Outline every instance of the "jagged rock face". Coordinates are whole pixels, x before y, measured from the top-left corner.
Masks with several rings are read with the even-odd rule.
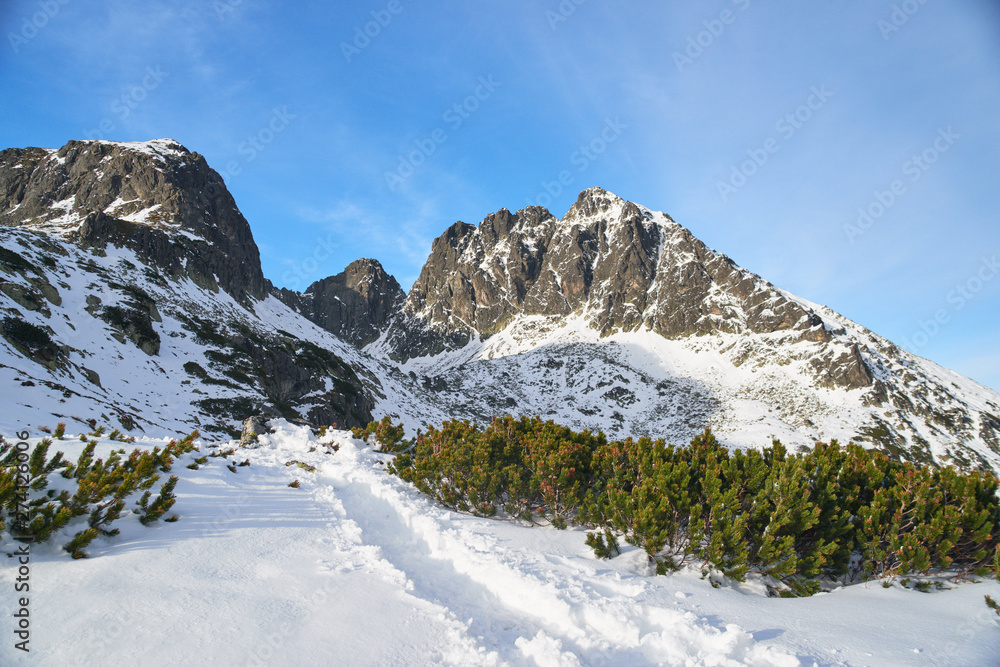
[[[35,148],[0,150],[0,225],[34,228],[76,240],[83,246],[102,247],[109,243],[133,249],[169,275],[190,277],[197,285],[211,289],[221,288],[241,301],[248,297],[260,299],[268,293],[268,284],[261,271],[259,252],[248,226],[220,176],[208,166],[203,157],[168,139],[137,144],[91,141],[71,141],[57,151]]]
[[[372,402],[359,378],[351,367],[334,354],[308,342],[280,337],[237,334],[229,337],[230,349],[234,352],[231,364],[249,378],[255,388],[259,388],[266,400],[264,410],[269,413],[295,420],[302,420],[313,425],[339,425],[345,427],[363,426],[372,420]],[[327,391],[327,382],[332,382],[333,388]]]
[[[130,405],[137,395],[152,405],[162,391],[189,408],[185,417],[204,430],[227,431],[230,421],[261,413],[320,424],[365,425],[372,417],[372,396],[351,365],[330,349],[351,348],[341,344],[321,346],[281,329],[282,317],[287,328],[299,330],[301,318],[271,299],[271,286],[262,273],[258,250],[248,225],[220,177],[201,156],[168,139],[142,143],[72,142],[58,150],[36,148],[0,150],[0,314],[3,320],[1,348],[32,363],[18,371],[49,390],[63,391],[65,400],[88,400],[91,390],[102,409],[118,413],[125,428],[165,423],[160,412],[142,413]],[[392,293],[381,306],[365,282],[363,269],[344,282],[369,305],[365,311],[352,301],[340,318],[358,330],[369,315],[385,318],[403,299]],[[132,378],[148,385],[149,396],[127,386]],[[107,364],[124,363],[130,371],[104,372]],[[241,307],[214,296],[220,289],[232,296]],[[253,308],[262,306],[273,321],[261,321]],[[381,283],[392,281],[381,272]]]
[[[406,296],[395,278],[387,274],[379,262],[372,259],[361,259],[352,263],[341,273],[313,283],[305,292],[300,294],[286,289],[276,290],[275,295],[288,305],[311,321],[342,339],[359,347],[365,346],[378,338],[396,313],[401,309]]]
[[[263,414],[315,425],[363,426],[372,420],[378,381],[363,372],[358,351],[314,326],[272,297],[244,305],[186,281],[166,280],[153,265],[128,248],[102,253],[66,239],[20,228],[0,227],[0,376],[9,387],[17,386],[26,401],[44,406],[57,421],[101,415],[103,420],[116,418],[123,428],[163,433],[165,429],[197,428],[206,433],[234,433],[233,425],[251,416]],[[4,401],[19,396],[19,391],[8,391]]]
[[[761,278],[736,266],[727,256],[712,251],[666,215],[647,210],[595,187],[585,191],[561,221],[542,208],[531,207],[514,214],[504,209],[487,217],[478,227],[458,222],[435,241],[429,258],[407,298],[403,315],[388,336],[394,358],[402,360],[464,345],[477,334],[487,336],[503,328],[519,315],[586,315],[589,325],[604,335],[647,328],[669,338],[716,332],[790,333],[792,339],[828,343],[833,339],[821,318],[790,299]],[[830,365],[817,368],[825,383],[858,388],[870,385],[873,379],[858,351],[849,349],[828,353]]]

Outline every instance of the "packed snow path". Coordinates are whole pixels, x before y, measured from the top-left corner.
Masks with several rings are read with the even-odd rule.
[[[131,517],[121,520],[122,535],[87,548],[91,558],[74,562],[51,546],[33,546],[31,577],[31,654],[15,651],[8,631],[0,648],[0,664],[65,665],[428,665],[799,665],[992,665],[1000,663],[1000,624],[983,603],[984,593],[1000,599],[1000,585],[985,582],[931,595],[895,588],[856,586],[807,599],[769,599],[752,585],[715,588],[692,572],[666,577],[649,576],[642,551],[631,550],[611,561],[597,561],[585,545],[583,531],[531,528],[456,514],[443,509],[383,470],[389,458],[339,432],[320,440],[302,428],[283,424],[255,450],[237,450],[238,461],[251,460],[234,474],[216,457],[198,471],[186,470],[188,454],[175,464],[178,522],[144,527]],[[0,570],[0,588],[12,592],[14,572],[8,566]],[[72,458],[83,443],[63,440],[58,446]],[[311,473],[289,461],[317,467]],[[296,478],[301,488],[287,487]]]

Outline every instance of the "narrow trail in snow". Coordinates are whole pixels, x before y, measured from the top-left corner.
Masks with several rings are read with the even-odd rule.
[[[515,648],[516,638],[534,636],[540,628],[536,622],[510,609],[483,584],[457,570],[453,561],[433,557],[428,543],[407,525],[403,518],[390,503],[371,493],[371,488],[363,482],[355,482],[338,495],[350,517],[361,526],[361,538],[365,544],[377,546],[382,556],[403,574],[412,585],[412,594],[444,608],[458,621],[467,624],[470,637],[488,651],[496,651],[503,660],[516,662],[524,659]]]
[[[378,469],[336,464],[324,469],[347,518],[358,525],[365,548],[376,547],[382,558],[409,581],[408,593],[441,607],[456,621],[467,625],[469,637],[481,648],[507,662],[526,664],[542,656],[552,664],[575,665],[644,664],[675,652],[680,656],[710,652],[730,653],[748,658],[755,653],[752,638],[743,631],[712,627],[711,622],[680,611],[646,603],[635,597],[644,586],[626,584],[595,572],[583,573],[579,565],[538,554],[531,559],[522,550],[514,554],[495,537],[452,522],[451,515],[402,489]]]

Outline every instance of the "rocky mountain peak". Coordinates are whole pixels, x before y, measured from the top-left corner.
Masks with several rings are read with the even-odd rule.
[[[856,349],[836,343],[821,317],[720,253],[711,250],[665,214],[651,211],[597,187],[584,190],[561,221],[542,207],[524,208],[515,214],[504,208],[487,216],[478,227],[459,221],[434,242],[430,256],[407,298],[403,314],[388,337],[391,358],[399,360],[436,353],[497,332],[520,316],[584,316],[591,327],[605,336],[620,331],[650,330],[669,338],[719,332],[772,334],[780,331],[789,341],[805,340],[832,345],[828,366],[818,370],[826,383],[851,387],[870,386],[872,377]]]
[[[639,223],[650,221],[663,225],[675,224],[669,216],[663,213],[655,214],[651,211],[621,198],[617,195],[599,187],[591,187],[581,192],[577,199],[561,220],[563,225],[582,224],[586,225],[598,222],[603,222],[608,225],[620,223]]]
[[[577,201],[571,207],[564,217],[563,221],[570,221],[593,218],[602,216],[606,217],[611,213],[616,212],[627,203],[618,196],[599,187],[591,187],[579,193]]]
[[[32,228],[79,242],[83,246],[103,247],[108,244],[131,247],[170,275],[188,277],[201,286],[227,291],[238,298],[261,298],[267,294],[267,283],[261,271],[259,253],[247,223],[218,173],[209,167],[204,158],[171,139],[160,139],[147,142],[71,141],[58,150],[35,148],[0,150],[0,225]]]
[[[311,321],[342,339],[358,347],[362,347],[376,340],[389,322],[402,307],[406,296],[395,278],[388,274],[376,259],[359,259],[347,266],[343,272],[313,283],[301,294],[286,289],[278,290],[276,296]]]

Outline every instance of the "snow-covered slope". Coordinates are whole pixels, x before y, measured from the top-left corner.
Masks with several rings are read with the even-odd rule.
[[[0,431],[9,435],[24,428],[64,421],[78,426],[92,419],[134,433],[160,435],[200,428],[203,432],[232,433],[245,417],[255,413],[288,414],[320,424],[356,425],[366,423],[373,415],[391,412],[414,428],[425,419],[445,418],[443,412],[413,398],[413,381],[396,370],[377,362],[300,316],[273,296],[241,303],[222,290],[202,287],[187,279],[165,279],[158,267],[128,248],[82,248],[74,243],[31,230],[0,228],[0,314],[5,319],[0,342]]]
[[[1000,394],[908,352],[838,314],[782,290],[707,247],[668,216],[625,201],[597,187],[585,191],[561,221],[539,208],[492,213],[477,227],[459,222],[436,240],[427,264],[408,296],[402,313],[366,351],[415,375],[454,414],[484,419],[503,413],[549,417],[573,427],[605,430],[610,436],[648,435],[682,443],[708,426],[732,446],[761,447],[778,438],[787,445],[811,446],[817,441],[860,441],[910,460],[1000,471]]]
[[[134,433],[163,434],[199,428],[206,432],[232,433],[247,416],[262,413],[345,427],[367,423],[383,404],[413,427],[422,420],[443,418],[443,413],[412,399],[412,379],[364,355],[342,338],[314,324],[278,299],[261,271],[258,252],[249,227],[218,174],[197,154],[168,139],[141,143],[71,142],[59,150],[33,148],[0,150],[0,395],[6,408],[0,416],[0,432],[10,434],[22,428],[61,421],[79,424],[93,419]],[[343,314],[358,330],[366,311]],[[364,298],[354,299],[374,312]]]
[[[7,665],[435,665],[682,665],[699,666],[780,665],[992,665],[1000,653],[1000,621],[983,603],[984,593],[1000,598],[1000,583],[990,582],[926,594],[896,586],[853,586],[803,599],[766,598],[761,584],[714,586],[691,571],[669,576],[651,576],[643,551],[630,548],[613,561],[596,561],[579,530],[559,531],[461,515],[442,509],[384,470],[388,457],[338,431],[319,439],[307,429],[278,421],[275,433],[261,438],[262,445],[188,471],[188,460],[214,450],[210,443],[177,461],[177,522],[143,526],[131,515],[120,520],[121,535],[91,543],[88,559],[74,561],[51,545],[30,547],[31,654],[16,651],[8,637],[0,645],[0,663]],[[12,591],[16,569],[1,568],[0,587]],[[69,440],[56,443],[73,458],[84,444]],[[293,460],[317,467],[314,473],[285,464]],[[232,474],[226,462],[251,461]],[[150,448],[164,442],[144,439],[135,445]],[[98,456],[122,444],[105,441]]]
[[[682,444],[708,426],[725,443],[739,447],[763,447],[776,437],[786,445],[811,447],[816,441],[858,441],[910,459],[1000,470],[1000,452],[997,443],[1000,396],[988,388],[904,351],[852,323],[851,338],[860,342],[866,361],[879,372],[875,389],[818,386],[810,369],[818,344],[807,341],[774,343],[782,334],[725,333],[669,339],[647,330],[620,332],[603,337],[579,317],[523,316],[489,338],[437,355],[410,359],[399,367],[423,380],[424,387],[456,414],[467,414],[483,420],[494,414],[539,415],[578,429],[601,429],[613,437],[647,435]],[[888,398],[880,403],[873,400],[874,391],[883,391]]]

